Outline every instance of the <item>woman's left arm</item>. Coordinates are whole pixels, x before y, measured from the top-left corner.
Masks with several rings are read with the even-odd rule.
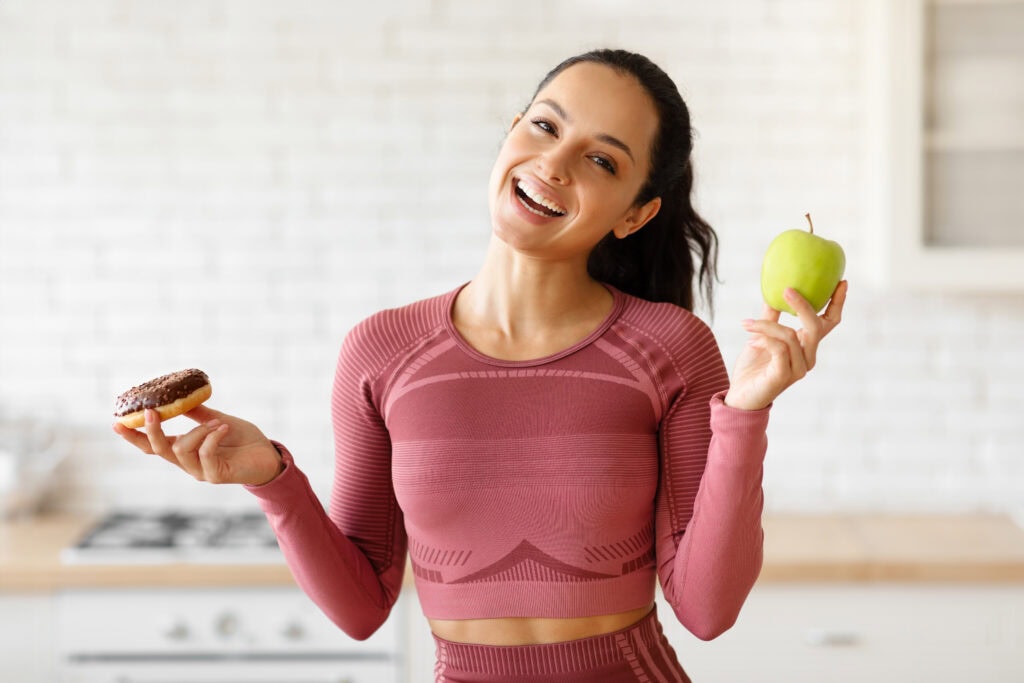
[[[771,403],[786,388],[803,377],[814,364],[818,342],[839,323],[846,292],[846,282],[839,285],[828,308],[821,319],[799,295],[791,303],[805,326],[797,333],[778,324],[778,312],[766,311],[762,320],[744,325],[755,335],[738,360],[731,385],[716,348],[712,354],[710,337],[703,353],[691,356],[686,389],[676,400],[660,431],[662,468],[656,515],[658,575],[667,601],[682,624],[701,639],[713,639],[732,626],[761,570],[763,537],[761,524],[763,459],[767,448],[766,431]]]

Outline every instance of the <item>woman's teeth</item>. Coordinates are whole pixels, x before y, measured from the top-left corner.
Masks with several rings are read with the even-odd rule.
[[[541,194],[535,191],[520,181],[516,185],[516,193],[523,205],[531,212],[544,217],[555,217],[565,215],[565,210],[554,202]]]

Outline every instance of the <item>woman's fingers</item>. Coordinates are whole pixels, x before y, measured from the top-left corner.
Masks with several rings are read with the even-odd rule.
[[[785,292],[786,299],[803,325],[799,330],[780,324],[780,312],[765,303],[760,320],[743,320],[742,326],[753,336],[747,344],[756,351],[753,355],[741,354],[736,375],[760,387],[745,386],[737,395],[757,396],[757,405],[764,405],[760,399],[765,398],[770,402],[780,392],[806,375],[815,366],[817,348],[822,338],[840,323],[847,290],[847,281],[841,281],[837,286],[823,315],[819,317],[807,300],[792,288]]]
[[[800,354],[795,354],[791,344],[782,340],[762,335],[753,344],[765,350],[770,356],[768,377],[772,378],[772,383],[776,388],[776,392],[783,390],[803,377],[807,373]]]
[[[172,464],[181,466],[174,454],[173,447],[177,440],[176,436],[168,436],[163,433],[157,413],[152,410],[147,410],[145,414],[145,423],[142,431],[130,429],[116,424],[115,429],[120,435],[145,453],[157,455]]]
[[[143,430],[148,439],[152,452],[168,459],[173,455],[171,442],[163,432],[160,423],[159,417],[156,411],[152,409],[146,409],[144,413],[144,421]]]
[[[841,322],[843,308],[845,304],[848,288],[848,281],[842,280],[837,286],[822,317],[822,318],[828,325],[827,333]]]
[[[195,478],[201,481],[208,480],[204,465],[200,457],[200,450],[204,445],[210,435],[223,425],[217,418],[197,426],[177,439],[172,449],[175,457],[182,468]]]
[[[751,330],[759,333],[764,338],[773,340],[777,345],[778,353],[783,353],[787,356],[784,365],[796,380],[803,377],[809,369],[805,355],[805,350],[797,331],[786,326],[764,322],[759,322],[756,329]]]
[[[176,465],[195,478],[201,480],[205,480],[204,471],[198,452],[207,436],[216,430],[222,423],[215,419],[199,425],[187,433],[178,437],[165,435],[161,427],[159,418],[155,410],[147,410],[145,414],[145,422],[142,433],[117,424],[114,429],[117,433],[144,452],[158,455],[172,464]]]
[[[778,310],[773,308],[766,303],[765,302],[762,306],[761,320],[767,320],[773,322],[779,322],[782,313]]]
[[[228,434],[229,426],[215,416],[180,436],[167,436],[163,431],[156,411],[147,411],[145,424],[142,431],[129,428],[115,421],[113,428],[116,433],[144,453],[157,455],[180,468],[198,480],[218,483],[224,479],[223,463],[219,462],[217,453],[222,440]],[[216,411],[203,412],[195,409],[188,414],[193,419],[212,414],[222,415]]]
[[[804,359],[807,369],[812,369],[816,362],[816,353],[819,342],[826,332],[823,321],[818,317],[817,313],[808,301],[795,289],[790,288],[785,291],[784,295],[787,301],[796,313],[801,323],[802,329],[798,336],[802,344]]]
[[[228,425],[215,420],[207,423],[203,427],[212,427],[198,446],[197,455],[205,480],[211,483],[223,483],[225,474],[223,464],[217,456],[217,452],[221,441],[230,429]]]
[[[143,452],[149,454],[154,454],[147,434],[135,430],[125,426],[119,422],[113,423],[113,429],[118,435]]]
[[[787,288],[784,293],[784,297],[796,314],[804,329],[820,327],[820,322],[817,313],[808,301],[796,290],[792,288]]]
[[[185,416],[199,423],[205,423],[215,419],[223,421],[225,414],[209,407],[204,404],[200,405],[185,413]]]

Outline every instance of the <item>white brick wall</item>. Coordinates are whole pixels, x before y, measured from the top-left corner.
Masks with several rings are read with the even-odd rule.
[[[323,494],[330,480],[329,390],[338,343],[350,326],[371,311],[447,290],[474,275],[488,237],[485,183],[505,127],[548,68],[572,53],[605,44],[644,51],[673,75],[690,104],[696,128],[699,204],[722,238],[722,281],[714,323],[729,365],[745,338],[737,320],[757,314],[759,258],[773,235],[813,214],[818,230],[846,246],[853,285],[846,322],[823,347],[817,370],[777,402],[765,479],[768,506],[777,509],[1016,510],[1024,498],[1022,403],[1024,307],[1020,297],[927,296],[872,290],[865,282],[873,260],[862,202],[867,193],[862,66],[867,33],[857,0],[735,0],[723,3],[551,0],[511,3],[433,0],[375,3],[303,1],[0,0],[0,406],[51,411],[75,432],[75,454],[63,469],[58,504],[73,508],[178,502],[252,504],[242,492],[200,485],[133,451],[109,433],[111,401],[120,390],[150,375],[195,364],[216,378],[213,405],[248,418],[290,445]]]

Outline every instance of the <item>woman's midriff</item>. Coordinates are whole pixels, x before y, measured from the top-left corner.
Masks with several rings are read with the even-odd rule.
[[[447,620],[428,619],[431,629],[436,636],[448,641],[486,645],[509,646],[557,643],[611,633],[628,627],[638,622],[650,612],[654,604],[637,609],[613,614],[574,618],[510,618]]]

